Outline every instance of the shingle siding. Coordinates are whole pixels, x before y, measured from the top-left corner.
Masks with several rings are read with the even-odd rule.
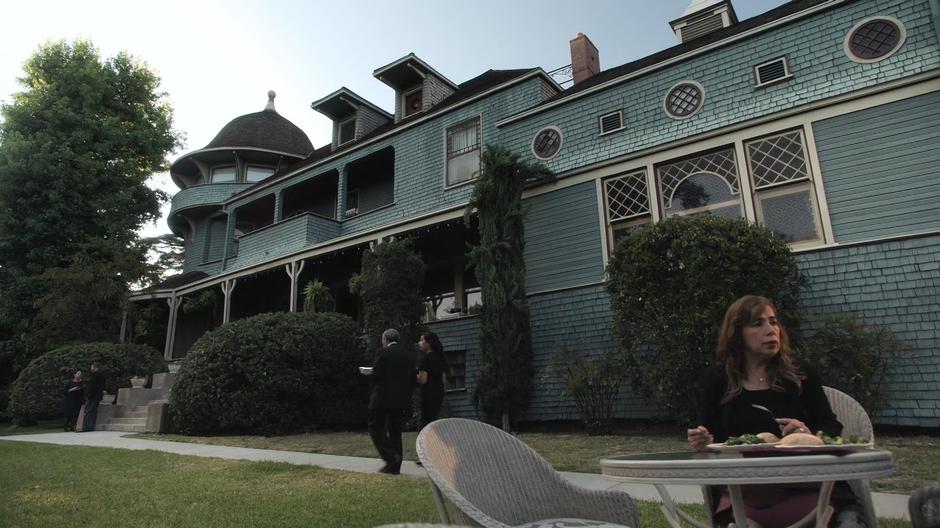
[[[859,111],[814,123],[813,129],[836,241],[842,243],[894,236],[910,233],[940,230],[940,91]]]
[[[554,171],[563,172],[713,130],[746,120],[760,117],[940,67],[940,51],[927,0],[911,1],[892,0],[855,2],[746,39],[503,127],[500,141],[520,154],[533,157],[529,145],[537,131],[548,125],[559,126],[564,136],[564,143],[558,155],[545,163]],[[885,60],[871,64],[859,64],[849,59],[842,48],[845,35],[856,22],[878,14],[894,16],[902,21],[907,31],[907,38],[900,50]],[[706,95],[702,109],[691,118],[679,120],[670,119],[663,110],[663,100],[670,87],[686,78],[703,84]],[[753,76],[753,66],[783,54],[788,54],[794,76],[790,81],[757,89]],[[628,130],[623,133],[598,137],[597,117],[616,108],[623,108]]]
[[[891,373],[891,402],[889,407],[873,416],[876,423],[931,427],[940,427],[940,309],[940,236],[935,235],[908,239],[860,245],[801,254],[797,258],[802,271],[811,280],[803,296],[807,310],[816,317],[829,313],[853,312],[867,323],[886,326],[910,348]],[[813,331],[813,323],[807,329]]]

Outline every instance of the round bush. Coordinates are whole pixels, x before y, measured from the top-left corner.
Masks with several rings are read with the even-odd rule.
[[[701,388],[701,372],[717,360],[715,352],[720,324],[729,305],[744,294],[764,295],[773,301],[792,341],[797,337],[801,287],[805,283],[787,243],[768,229],[743,221],[710,216],[692,218],[674,217],[643,228],[619,241],[609,261],[606,289],[610,295],[615,333],[621,341],[635,386],[648,395],[654,395],[671,415],[680,420],[691,420],[697,412]]]
[[[151,347],[142,345],[103,343],[91,343],[60,347],[40,356],[29,363],[14,382],[10,397],[9,412],[15,423],[24,424],[31,423],[38,419],[59,417],[63,385],[75,370],[82,370],[87,380],[90,363],[98,361],[106,377],[105,387],[107,392],[115,394],[119,387],[130,387],[129,378],[135,375],[161,372],[166,370],[162,355]]]
[[[365,423],[367,412],[368,382],[355,368],[372,362],[365,358],[355,322],[347,316],[335,313],[268,313],[232,322],[204,335],[194,344],[183,361],[170,398],[170,409],[175,429],[190,434],[248,433],[271,435],[304,430],[314,425]]]

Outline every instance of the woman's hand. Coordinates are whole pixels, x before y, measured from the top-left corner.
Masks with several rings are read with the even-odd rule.
[[[780,418],[775,420],[780,426],[781,436],[785,436],[794,433],[812,433],[805,423],[799,420],[790,418]]]
[[[713,443],[713,435],[703,426],[699,426],[695,428],[687,430],[687,440],[690,446],[694,448],[697,451],[703,451],[709,443]]]

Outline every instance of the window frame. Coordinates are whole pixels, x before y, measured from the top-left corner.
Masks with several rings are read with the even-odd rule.
[[[673,84],[666,92],[663,98],[663,107],[664,111],[669,118],[676,120],[682,120],[691,118],[701,111],[704,106],[706,99],[706,92],[702,84],[696,81],[689,79],[685,79]],[[684,115],[678,115],[671,112],[669,106],[669,98],[673,91],[684,84],[690,84],[695,86],[700,92],[700,102],[694,111]]]
[[[449,126],[444,127],[443,131],[444,163],[444,189],[447,190],[470,184],[477,178],[482,170],[482,150],[484,142],[483,125],[483,118],[481,113],[461,120]],[[450,132],[468,124],[474,121],[477,123],[477,131],[478,141],[475,151],[478,152],[479,160],[479,170],[476,177],[471,177],[465,180],[453,183],[449,183],[450,179],[450,166],[449,162],[452,158],[449,153],[449,136]],[[473,151],[468,151],[460,155],[464,155]]]
[[[238,170],[237,165],[233,164],[223,165],[215,166],[211,167],[210,172],[210,183],[234,183],[238,181]],[[216,172],[221,169],[232,169],[232,180],[216,181],[215,177]]]
[[[337,146],[341,146],[351,142],[355,141],[356,131],[356,121],[357,117],[355,114],[351,117],[337,122]],[[351,121],[353,124],[352,136],[345,141],[343,141],[342,137],[342,133],[343,127],[349,124]]]
[[[530,142],[530,149],[532,153],[538,160],[545,161],[552,159],[559,154],[564,144],[564,136],[560,128],[553,125],[541,127]],[[548,156],[542,156],[535,150],[536,142],[541,134],[547,131],[553,131],[557,133],[559,138],[558,145],[554,152]]]
[[[276,172],[276,168],[271,166],[262,165],[248,164],[245,168],[245,183],[256,183],[264,180],[272,176]],[[271,172],[269,175],[259,180],[252,181],[248,179],[249,172],[252,168],[257,169],[261,169],[270,170]]]
[[[894,17],[886,15],[875,15],[861,20],[855,24],[847,31],[843,41],[843,50],[847,57],[854,62],[862,64],[869,64],[888,59],[900,50],[906,41],[907,35],[907,30],[903,23],[898,19]],[[877,20],[885,20],[892,23],[899,29],[900,35],[898,42],[889,52],[879,57],[867,59],[854,54],[851,48],[851,40],[856,31],[864,25]]]

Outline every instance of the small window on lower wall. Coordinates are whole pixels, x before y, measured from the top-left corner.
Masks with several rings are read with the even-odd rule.
[[[447,350],[445,346],[444,354],[447,363],[446,380],[445,390],[454,391],[465,390],[466,350]]]

